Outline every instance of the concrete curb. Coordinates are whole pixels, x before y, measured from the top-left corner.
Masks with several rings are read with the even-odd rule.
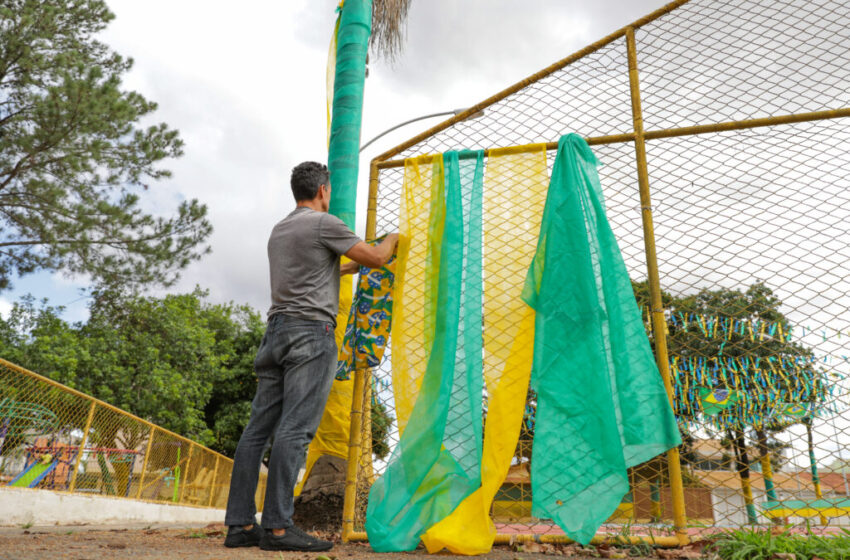
[[[47,490],[0,487],[0,526],[47,525],[75,525],[96,524],[100,525],[157,524],[196,524],[223,523],[225,511],[220,509],[161,504],[106,496],[71,494]]]

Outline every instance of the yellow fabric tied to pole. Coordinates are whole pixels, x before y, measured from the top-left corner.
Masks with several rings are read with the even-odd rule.
[[[336,66],[337,39],[339,28],[339,16],[335,24],[329,48],[327,65],[326,70],[326,100],[327,122],[327,140],[330,144],[332,114],[334,89]]]
[[[445,548],[456,554],[473,555],[491,551],[496,533],[490,514],[491,504],[509,469],[519,437],[529,383],[534,347],[534,311],[521,300],[522,284],[508,279],[524,278],[535,252],[546,195],[548,182],[545,144],[536,150],[520,153],[514,148],[490,150],[484,180],[483,223],[490,225],[483,231],[484,283],[483,344],[484,348],[484,375],[488,397],[488,407],[481,466],[481,487],[466,498],[450,515],[431,527],[421,538],[430,554]],[[396,341],[394,360],[398,354],[399,331],[393,330]],[[427,202],[421,199],[416,203],[423,205]]]
[[[439,206],[443,196],[442,188],[443,158],[433,158],[433,165],[429,155],[405,161],[405,187],[400,209],[399,238],[395,304],[392,334],[393,338],[393,387],[399,433],[403,433],[417,398],[428,360],[427,352],[433,335],[433,315],[435,309],[427,307],[427,286],[436,284],[439,273],[439,243],[435,241],[427,243],[411,243],[411,239],[428,240],[429,228],[433,225],[438,233],[442,230],[432,216],[431,208]]]
[[[300,477],[295,489],[295,496],[300,495],[304,484],[317,460],[323,455],[330,455],[344,459],[348,459],[348,451],[351,405],[353,397],[353,382],[349,380],[342,381],[334,379],[322,419],[308,450],[304,471]],[[341,278],[340,285],[340,304],[335,332],[337,347],[341,347],[352,301],[353,280],[352,276],[348,275]]]

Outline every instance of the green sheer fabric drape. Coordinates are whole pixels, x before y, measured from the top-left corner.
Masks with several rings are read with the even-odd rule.
[[[535,257],[530,266],[522,297],[536,311],[534,354],[531,385],[537,395],[535,431],[531,467],[533,515],[552,519],[573,539],[587,544],[601,524],[613,513],[629,486],[626,470],[681,443],[678,428],[650,347],[619,247],[608,222],[596,168],[598,162],[586,142],[574,133],[561,138],[552,174]]]

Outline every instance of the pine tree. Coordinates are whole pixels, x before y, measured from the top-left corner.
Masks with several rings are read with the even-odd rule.
[[[95,38],[114,17],[102,0],[5,0],[0,6],[0,289],[8,288],[13,277],[43,270],[89,275],[99,285],[170,284],[176,280],[179,270],[209,250],[204,242],[211,231],[204,206],[196,200],[183,201],[169,218],[143,211],[140,196],[150,188],[150,182],[170,176],[158,163],[182,155],[182,143],[177,132],[163,123],[143,128],[138,123],[157,107],[138,93],[122,89],[122,76],[132,67],[132,60],[123,57]]]

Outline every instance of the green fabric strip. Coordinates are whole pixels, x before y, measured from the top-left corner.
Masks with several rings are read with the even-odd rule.
[[[682,443],[663,383],[653,357],[620,251],[607,219],[596,167],[597,161],[585,140],[573,133],[560,139],[547,197],[537,249],[526,279],[523,298],[536,312],[534,354],[531,385],[538,395],[532,466],[533,516],[553,519],[568,536],[586,545],[600,525],[612,514],[629,487],[626,470]]]
[[[459,188],[465,238],[462,248],[462,300],[459,313],[461,330],[457,348],[454,370],[454,383],[451,393],[444,445],[451,452],[470,479],[475,481],[476,487],[480,484],[483,427],[482,416],[483,372],[482,335],[483,278],[482,273],[482,208],[484,152],[447,152],[444,157],[446,179],[450,189]]]
[[[457,152],[449,152],[444,156],[445,173],[434,175],[445,191],[444,204],[432,204],[429,240],[441,237],[436,294],[426,295],[435,299],[434,328],[428,362],[418,397],[405,430],[392,454],[384,474],[370,489],[367,511],[366,528],[371,546],[378,552],[414,550],[419,543],[421,535],[431,526],[450,514],[464,498],[480,486],[482,369],[481,307],[481,194],[483,179],[483,152],[460,166]],[[444,217],[441,232],[439,215]],[[426,241],[414,239],[413,244]]]
[[[356,199],[363,98],[366,68],[366,58],[372,20],[372,0],[346,0],[341,12],[337,37],[337,53],[334,83],[333,103],[328,160],[332,190],[329,213],[338,217],[351,228],[355,229]]]

